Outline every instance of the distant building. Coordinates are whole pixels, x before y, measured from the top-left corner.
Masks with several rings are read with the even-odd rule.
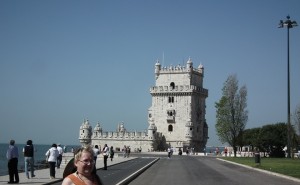
[[[147,130],[142,132],[130,132],[125,129],[124,123],[119,123],[115,132],[104,132],[98,122],[93,131],[87,119],[83,122],[80,128],[79,140],[84,145],[89,144],[103,146],[105,143],[116,148],[122,149],[125,145],[130,146],[131,150],[136,150],[149,151],[153,150],[153,142],[158,138],[165,137],[168,144],[174,148],[194,148],[194,152],[203,151],[208,139],[208,126],[205,118],[206,110],[206,105],[205,101],[208,96],[208,90],[203,87],[204,69],[201,63],[198,68],[193,68],[193,64],[190,58],[185,66],[174,66],[164,67],[157,61],[155,65],[155,77],[156,81],[155,86],[150,88],[150,93],[152,97],[152,104],[148,111],[148,121],[149,125]]]

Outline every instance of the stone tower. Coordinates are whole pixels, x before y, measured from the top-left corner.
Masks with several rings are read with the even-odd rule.
[[[149,125],[156,125],[157,131],[164,135],[168,144],[172,147],[187,149],[185,147],[194,148],[196,152],[203,151],[208,139],[208,128],[205,117],[206,112],[205,111],[206,106],[205,101],[208,96],[208,90],[203,87],[204,69],[201,63],[198,68],[193,68],[193,64],[191,58],[186,62],[186,66],[182,66],[178,65],[176,66],[162,67],[158,60],[155,65],[155,86],[150,89],[150,93],[152,97],[152,104],[148,111],[148,121]]]

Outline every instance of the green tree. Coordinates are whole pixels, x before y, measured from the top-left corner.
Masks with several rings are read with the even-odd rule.
[[[256,148],[260,149],[261,147],[260,134],[261,128],[252,128],[250,129],[246,129],[244,130],[242,136],[243,134],[243,146],[251,146],[251,149],[253,152],[255,147]],[[242,146],[241,144],[240,146]]]
[[[239,89],[238,84],[238,80],[236,75],[230,75],[225,82],[222,91],[222,96],[218,103],[217,101],[215,105],[217,110],[216,115],[217,122],[215,126],[217,134],[221,142],[226,143],[233,147],[234,152],[234,156],[236,156],[237,148],[239,141],[242,137],[240,136],[245,128],[248,117],[248,111],[246,110],[247,104],[247,89],[245,85]]]
[[[276,124],[270,124],[266,125],[261,128],[260,136],[259,136],[261,140],[261,151],[269,153],[269,156],[272,157],[285,157],[285,154],[283,150],[287,143],[287,125],[284,123],[278,123]]]
[[[154,151],[165,151],[168,147],[168,146],[166,142],[165,136],[158,137],[157,135],[157,139],[153,142],[152,146],[153,146]]]

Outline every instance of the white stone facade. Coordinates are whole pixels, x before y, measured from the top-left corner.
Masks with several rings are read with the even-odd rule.
[[[124,145],[131,147],[131,150],[151,151],[153,141],[159,136],[165,136],[167,142],[171,147],[187,149],[185,147],[193,147],[197,153],[198,152],[202,151],[206,144],[208,137],[208,128],[205,117],[205,109],[206,107],[205,100],[208,96],[208,90],[203,87],[204,68],[200,64],[198,68],[193,68],[193,64],[190,58],[187,62],[186,66],[176,66],[162,67],[158,60],[155,65],[155,86],[150,88],[150,93],[152,97],[152,104],[148,111],[148,120],[149,126],[147,131],[141,132],[127,132],[123,123],[119,124],[117,130],[114,132],[103,132],[99,122],[93,130],[88,121],[84,121],[80,128],[80,132],[79,139],[82,144],[89,144],[102,146],[105,144],[122,149]]]

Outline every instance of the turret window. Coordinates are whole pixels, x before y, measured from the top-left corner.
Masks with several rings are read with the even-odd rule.
[[[172,125],[168,125],[168,131],[171,132],[173,131],[173,126]]]

